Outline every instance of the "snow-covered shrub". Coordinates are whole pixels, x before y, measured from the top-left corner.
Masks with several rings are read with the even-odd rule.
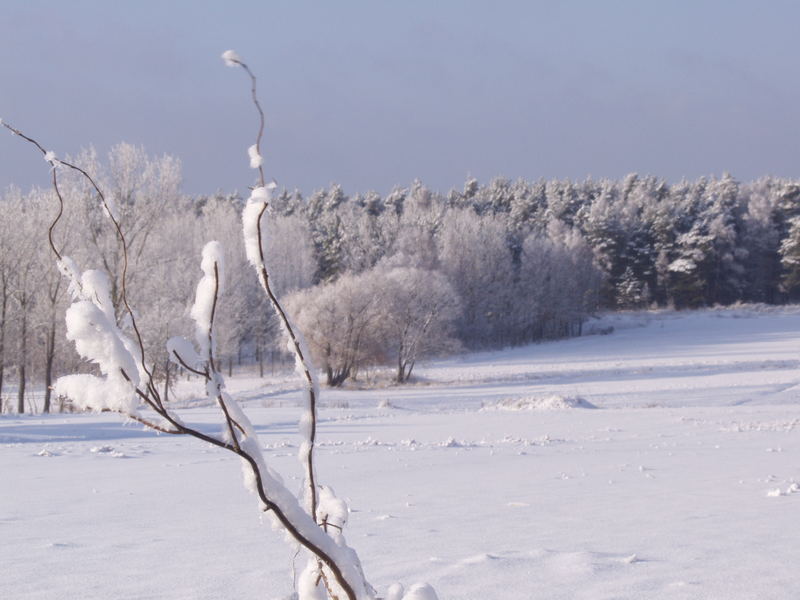
[[[287,306],[308,339],[313,356],[327,373],[327,383],[332,386],[340,385],[370,365],[389,364],[396,367],[396,380],[401,383],[408,379],[418,359],[456,349],[460,346],[455,336],[455,322],[460,313],[460,300],[442,273],[413,267],[395,267],[384,263],[357,275],[345,274],[333,282],[297,292],[287,298]]]
[[[306,334],[314,359],[326,373],[328,385],[338,386],[367,366],[381,361],[379,341],[375,335],[380,325],[380,299],[377,290],[367,276],[346,274],[333,282],[297,292],[287,297],[286,304],[301,330]]]

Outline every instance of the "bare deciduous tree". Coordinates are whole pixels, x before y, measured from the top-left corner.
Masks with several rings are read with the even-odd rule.
[[[439,272],[409,267],[375,269],[376,287],[381,289],[385,316],[382,320],[381,334],[388,358],[397,365],[396,382],[402,383],[408,380],[418,359],[457,350],[460,345],[455,336],[455,321],[460,313],[460,300],[445,276]]]

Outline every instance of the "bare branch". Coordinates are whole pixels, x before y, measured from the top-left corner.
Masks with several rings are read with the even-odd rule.
[[[121,411],[114,411],[144,425],[149,428],[162,433],[179,435],[188,433],[177,429],[168,429],[166,428],[151,422],[139,416]]]
[[[251,99],[257,110],[259,115],[259,128],[255,146],[259,156],[261,153],[261,143],[265,126],[265,115],[257,96],[257,79],[247,64],[237,58],[229,60],[243,68],[250,78],[251,82]],[[259,173],[259,185],[263,188],[266,184],[263,165],[259,165],[258,169]]]
[[[309,362],[304,355],[298,335],[271,287],[264,254],[263,234],[261,224],[261,220],[267,208],[266,202],[257,219],[259,263],[258,274],[262,286],[280,320],[283,327],[290,339],[293,351],[301,367],[308,397],[308,405],[306,409],[309,419],[309,448],[305,461],[306,478],[309,497],[309,511],[312,517],[316,522],[317,497],[316,484],[314,470],[314,453],[316,440],[317,418],[316,414],[317,394],[316,387]],[[265,117],[257,95],[257,79],[246,63],[237,58],[230,61],[241,66],[251,79],[251,97],[259,115],[259,128],[257,138],[256,147],[259,154],[265,123]],[[263,166],[259,164],[259,183],[262,188],[266,185]]]
[[[317,523],[317,494],[314,467],[314,457],[317,423],[316,409],[317,401],[317,391],[309,360],[304,354],[299,332],[296,331],[271,287],[264,254],[262,218],[268,207],[266,201],[257,216],[256,225],[258,240],[258,264],[256,268],[260,282],[288,337],[305,381],[308,403],[306,410],[309,417],[308,448],[305,459],[306,483],[309,499],[309,513],[313,520]],[[324,553],[309,545],[296,535],[300,533],[290,524],[284,524],[296,539],[316,556],[320,564],[320,574],[323,574],[322,562],[330,570],[339,586],[345,591],[349,600],[356,600],[355,591],[347,580],[336,562]],[[264,114],[257,97],[256,78],[247,65],[237,58],[231,61],[240,65],[247,73],[251,80],[251,96],[259,115],[259,129],[256,146],[257,151],[260,156],[260,145],[264,128]],[[262,164],[259,165],[259,183],[262,188],[267,187]],[[326,579],[325,583],[328,594],[336,600]],[[280,520],[281,514],[276,510],[276,515]]]
[[[179,362],[183,368],[192,373],[200,376],[206,378],[210,377],[208,371],[200,371],[189,366],[177,351],[173,350],[172,354]]]

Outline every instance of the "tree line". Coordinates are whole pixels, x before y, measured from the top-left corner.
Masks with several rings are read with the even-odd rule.
[[[500,177],[483,184],[469,177],[462,188],[439,194],[418,181],[384,195],[374,192],[348,195],[336,184],[305,197],[298,191],[282,190],[273,200],[265,244],[274,287],[307,337],[313,355],[332,385],[338,385],[376,365],[393,365],[398,382],[408,379],[418,358],[470,348],[503,346],[579,334],[586,318],[597,310],[667,306],[689,308],[742,301],[776,303],[797,300],[800,295],[800,183],[769,177],[742,184],[729,175],[674,183],[633,174],[621,179],[511,181]],[[227,279],[220,318],[219,354],[227,368],[246,361],[263,367],[266,355],[276,352],[277,324],[250,273],[240,233],[243,198],[234,192],[191,197],[181,193],[181,161],[169,156],[150,156],[140,147],[120,143],[103,161],[91,149],[74,158],[106,188],[130,246],[129,295],[149,333],[144,341],[167,396],[173,374],[163,341],[191,327],[188,313],[197,273],[195,259],[204,241],[213,237],[224,242]],[[0,395],[22,412],[31,383],[45,386],[44,409],[53,402],[48,388],[56,375],[86,369],[64,338],[63,313],[69,297],[44,243],[56,206],[51,190],[11,190],[0,193]],[[93,190],[80,179],[66,173],[60,186],[69,209],[66,226],[55,231],[56,241],[71,256],[112,274],[111,293],[123,329],[126,325],[120,309],[120,251],[105,222]],[[255,327],[245,315],[264,314]]]

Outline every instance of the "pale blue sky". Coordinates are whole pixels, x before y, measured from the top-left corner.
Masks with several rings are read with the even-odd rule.
[[[2,0],[0,22],[0,117],[38,137],[60,155],[93,144],[102,152],[118,140],[143,144],[152,153],[171,153],[183,159],[186,192],[243,189],[254,180],[246,159],[255,124],[244,73],[223,67],[219,54],[233,47],[260,77],[262,101],[269,117],[265,156],[268,172],[279,184],[309,192],[336,180],[350,193],[409,184],[416,176],[439,191],[461,186],[468,172],[484,182],[495,175],[530,178],[620,177],[630,172],[655,174],[672,180],[730,171],[742,181],[767,174],[800,178],[800,129],[797,25],[800,21],[800,3],[788,1],[619,0],[551,1],[260,1],[194,2],[184,1]],[[0,137],[0,186],[47,184],[46,165],[16,140],[5,134]]]

